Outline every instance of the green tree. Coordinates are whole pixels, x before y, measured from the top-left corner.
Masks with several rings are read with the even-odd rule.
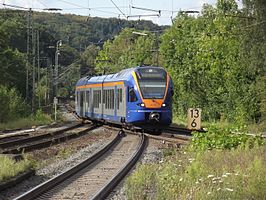
[[[0,86],[0,103],[1,107],[0,112],[0,121],[1,123],[6,122],[12,119],[13,120],[25,115],[27,108],[25,103],[22,98],[16,90],[16,89],[13,88],[9,89],[8,87],[1,85]]]
[[[81,53],[80,64],[81,64],[80,69],[81,76],[87,75],[91,75],[95,73],[96,57],[97,57],[100,50],[100,47],[97,46],[93,44],[89,46],[88,46],[82,54]]]
[[[156,36],[153,34],[148,32],[146,35],[147,36],[135,34],[137,30],[129,28],[125,28],[113,41],[110,40],[105,43],[102,50],[99,53],[97,60],[96,69],[98,73],[112,73],[117,72],[123,69],[133,67],[138,65],[147,64],[151,65],[156,63],[156,48],[155,50]]]
[[[162,37],[161,53],[164,59],[165,65],[174,80],[175,86],[175,107],[179,115],[184,115],[188,107],[203,107],[205,119],[221,119],[236,120],[241,123],[251,119],[257,109],[251,82],[249,82],[248,76],[250,69],[246,66],[242,64],[240,49],[241,45],[241,34],[240,30],[241,26],[237,17],[233,17],[238,13],[236,2],[232,0],[218,0],[216,8],[209,5],[205,5],[202,11],[202,15],[196,18],[180,13],[176,18],[173,25]]]

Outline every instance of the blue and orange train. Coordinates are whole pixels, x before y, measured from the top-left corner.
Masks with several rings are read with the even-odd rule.
[[[96,121],[100,121],[110,123],[119,123],[124,125],[127,127],[137,126],[146,129],[161,129],[165,126],[169,126],[172,121],[172,107],[173,85],[172,79],[164,69],[160,67],[145,66],[121,70],[120,73],[91,77],[86,77],[82,78],[77,82],[75,95],[76,95],[75,103],[76,107],[76,112],[81,118]]]

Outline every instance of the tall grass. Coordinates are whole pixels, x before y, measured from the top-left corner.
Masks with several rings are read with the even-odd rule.
[[[256,147],[252,149],[246,148],[240,148],[229,150],[194,151],[188,152],[181,151],[165,158],[164,162],[158,164],[138,166],[136,172],[126,180],[126,192],[128,199],[204,199],[265,199],[266,195],[266,147],[265,145],[260,147]]]
[[[25,171],[26,170],[31,168],[32,166],[31,162],[30,161],[26,159],[19,162],[16,162],[12,159],[4,155],[0,155],[0,182],[2,182],[7,180],[10,178],[15,176],[20,173]]]
[[[12,129],[23,128],[30,128],[30,127],[39,125],[48,124],[52,122],[52,120],[50,116],[41,112],[42,111],[38,110],[35,115],[32,115],[28,117],[11,120],[5,123],[0,123],[0,130]]]

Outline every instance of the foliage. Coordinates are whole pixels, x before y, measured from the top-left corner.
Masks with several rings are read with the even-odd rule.
[[[23,160],[19,162],[17,162],[14,160],[4,155],[0,155],[0,182],[3,182],[11,178],[12,177],[16,176],[16,175],[25,171],[33,167],[30,161],[26,159]]]
[[[105,43],[102,50],[100,51],[96,61],[97,61],[96,69],[98,73],[107,73],[105,74],[117,72],[123,69],[128,68],[135,66],[146,64],[152,65],[156,63],[156,60],[153,52],[155,47],[156,40],[156,36],[148,32],[146,36],[134,34],[138,31],[136,29],[126,28],[112,41],[110,40]]]
[[[25,91],[25,86],[24,82],[25,78],[25,58],[23,54],[16,49],[14,49],[10,46],[12,43],[12,38],[13,34],[9,34],[9,31],[14,31],[12,32],[16,33],[15,29],[16,24],[13,22],[14,23],[3,22],[2,24],[0,19],[0,67],[1,65],[0,72],[0,85],[4,85],[8,87],[14,87],[20,91],[22,93],[26,92]]]
[[[240,130],[229,127],[225,128],[219,128],[214,126],[210,126],[210,128],[208,128],[208,132],[192,132],[193,136],[192,141],[191,139],[190,147],[193,149],[199,150],[214,149],[231,149],[236,148],[240,146],[247,148],[251,148],[255,146],[263,145],[263,137],[262,139],[260,135],[255,135],[253,136],[246,133],[240,132]]]
[[[35,126],[47,124],[50,124],[52,121],[51,116],[47,114],[44,114],[41,110],[37,110],[35,114],[28,116],[15,119],[8,121],[9,122],[0,123],[0,130],[14,129],[23,128],[29,128]]]
[[[130,21],[112,18],[108,19],[93,17],[89,17],[73,15],[66,15],[55,13],[32,12],[32,30],[29,32],[35,34],[39,30],[40,68],[53,68],[52,65],[55,61],[56,42],[61,39],[63,44],[60,48],[59,63],[59,74],[67,72],[66,76],[61,77],[64,81],[58,86],[64,88],[66,83],[71,83],[67,86],[67,90],[60,92],[66,95],[73,93],[73,81],[75,76],[75,81],[81,76],[94,73],[95,59],[98,53],[99,49],[103,44],[103,42],[113,38],[123,29],[127,27],[135,27],[141,30],[153,30],[158,28],[158,26],[149,21]],[[0,84],[10,87],[14,87],[25,97],[26,74],[27,28],[28,11],[0,9],[1,18],[0,21]],[[33,57],[33,46],[34,40],[30,34],[29,53],[30,84],[32,80]],[[32,87],[37,88],[37,93],[41,98],[41,102],[48,99],[44,99],[44,92],[49,85],[41,83],[29,87],[31,93]],[[52,82],[52,74],[44,75],[46,70],[41,70],[40,78],[42,79],[45,75],[48,80],[48,82]],[[74,65],[81,70],[69,70]],[[49,95],[53,96],[52,90],[49,90]],[[37,54],[35,62],[37,69]],[[34,49],[37,50],[36,44]]]
[[[262,146],[251,149],[237,149],[229,151],[227,150],[216,150],[200,152],[176,152],[175,155],[165,158],[157,164],[147,164],[139,166],[135,172],[126,180],[126,192],[128,199],[215,199],[264,199],[266,193],[265,189],[266,183],[266,170],[265,166],[266,162],[265,158],[266,146]],[[143,177],[149,178],[143,180]]]
[[[95,74],[96,58],[97,57],[100,50],[100,47],[97,46],[93,44],[91,45],[89,45],[81,55],[80,63],[81,61],[80,72],[81,76],[87,75],[91,75]]]
[[[149,199],[148,197],[154,192],[156,192],[154,190],[156,183],[155,175],[157,166],[154,164],[148,164],[146,165],[140,165],[136,168],[139,169],[134,173],[135,174],[128,179],[127,178],[126,185],[126,194],[128,199],[130,200],[139,199],[139,200],[144,199]]]
[[[254,65],[250,62],[245,62],[251,53],[248,48],[254,48],[258,45],[252,45],[240,39],[246,38],[246,32],[241,30],[242,24],[240,23],[241,15],[238,19],[238,12],[236,4],[233,0],[223,1],[219,0],[216,8],[208,5],[205,5],[202,11],[202,15],[196,18],[180,13],[176,18],[172,27],[168,29],[162,37],[162,43],[160,47],[160,52],[163,58],[165,66],[174,80],[176,97],[174,100],[177,115],[184,115],[189,107],[201,107],[204,112],[203,119],[212,120],[226,119],[230,121],[235,121],[240,124],[245,124],[248,120],[255,119],[258,114],[260,107],[258,103],[262,101],[256,90],[256,78],[259,74],[257,69],[253,70]],[[254,59],[262,64],[258,57]],[[252,52],[258,56],[257,52]],[[265,64],[261,65],[265,68]]]
[[[0,112],[0,123],[9,121],[10,120],[14,120],[25,115],[26,110],[27,112],[27,107],[25,102],[24,102],[22,98],[14,88],[12,88],[10,89],[2,85],[0,85],[0,103],[1,107]]]

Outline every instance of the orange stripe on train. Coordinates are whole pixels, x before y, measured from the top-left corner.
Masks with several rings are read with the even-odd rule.
[[[94,84],[90,84],[78,86],[77,85],[76,89],[82,89],[89,88],[100,87],[104,86],[102,87],[114,86],[118,85],[122,85],[125,83],[122,81],[118,81],[120,82],[112,82],[102,83],[104,84],[100,83]]]

